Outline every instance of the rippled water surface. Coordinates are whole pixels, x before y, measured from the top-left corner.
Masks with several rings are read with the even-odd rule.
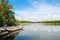
[[[10,39],[10,40],[60,40],[60,26],[49,26],[49,25],[43,25],[43,24],[28,24],[28,25],[22,25],[24,27],[23,30],[19,32],[16,36],[13,37],[13,38],[10,38],[8,40]],[[7,40],[7,39],[6,39]]]

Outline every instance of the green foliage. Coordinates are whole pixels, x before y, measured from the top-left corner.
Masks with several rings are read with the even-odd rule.
[[[27,21],[23,20],[25,21],[20,21],[20,23],[33,23],[31,21]]]
[[[60,20],[52,20],[50,21],[43,21],[43,23],[60,23]]]
[[[49,20],[51,21],[46,21],[40,22],[47,25],[53,25],[58,26],[59,25],[60,27],[60,20]]]
[[[5,22],[5,21],[4,18],[5,20],[4,16],[0,15],[0,27],[4,26]]]
[[[13,9],[12,5],[8,4],[5,0],[1,0],[0,7],[0,27],[5,26],[3,25],[11,26],[16,25],[16,21],[14,15],[15,13],[10,9]]]
[[[18,25],[20,24],[20,21],[18,20],[16,20],[15,24]]]

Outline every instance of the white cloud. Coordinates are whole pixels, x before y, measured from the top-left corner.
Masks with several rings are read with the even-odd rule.
[[[57,7],[57,6],[47,5],[47,4],[40,4],[40,3],[38,3],[37,1],[31,2],[30,3],[33,5],[34,8],[27,8],[23,10],[15,10],[15,13],[19,14],[19,15],[22,15],[22,17],[19,16],[18,18],[20,17],[20,19],[29,20],[29,21],[60,20],[60,16],[59,13],[60,13],[60,7]],[[21,18],[24,17],[24,18]],[[35,9],[34,9],[35,8]]]
[[[18,16],[17,16],[15,16],[16,20],[20,20],[21,22],[22,18]]]

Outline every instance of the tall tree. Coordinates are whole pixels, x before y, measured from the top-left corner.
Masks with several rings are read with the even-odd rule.
[[[4,25],[12,26],[15,25],[15,17],[14,17],[14,12],[11,9],[13,9],[12,5],[8,4],[8,0],[1,0],[1,3],[0,3],[0,23],[2,23],[2,25],[4,26]],[[3,23],[1,21],[3,21]],[[2,19],[2,20],[1,20]]]

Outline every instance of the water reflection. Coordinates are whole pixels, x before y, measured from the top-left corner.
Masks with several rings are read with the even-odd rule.
[[[24,26],[23,24],[24,27],[24,30],[18,33],[19,34],[15,36],[13,40],[60,40],[60,26],[49,26],[41,24],[31,24],[27,25]],[[11,39],[12,39],[12,38],[11,37]]]
[[[60,26],[50,26],[39,24],[30,24],[24,27],[24,31],[23,31],[16,36],[15,40],[60,40]]]
[[[15,35],[19,35],[17,34],[21,31],[19,30],[14,32],[13,32],[3,35],[3,38],[0,38],[0,40],[15,40],[13,39],[17,36]]]
[[[56,32],[60,31],[60,26],[50,26],[39,24],[31,24],[33,25],[28,25],[23,29],[27,30],[38,31],[42,31],[40,32],[44,31],[51,32]]]
[[[2,40],[14,40],[15,36],[16,35],[13,35],[4,39]]]

